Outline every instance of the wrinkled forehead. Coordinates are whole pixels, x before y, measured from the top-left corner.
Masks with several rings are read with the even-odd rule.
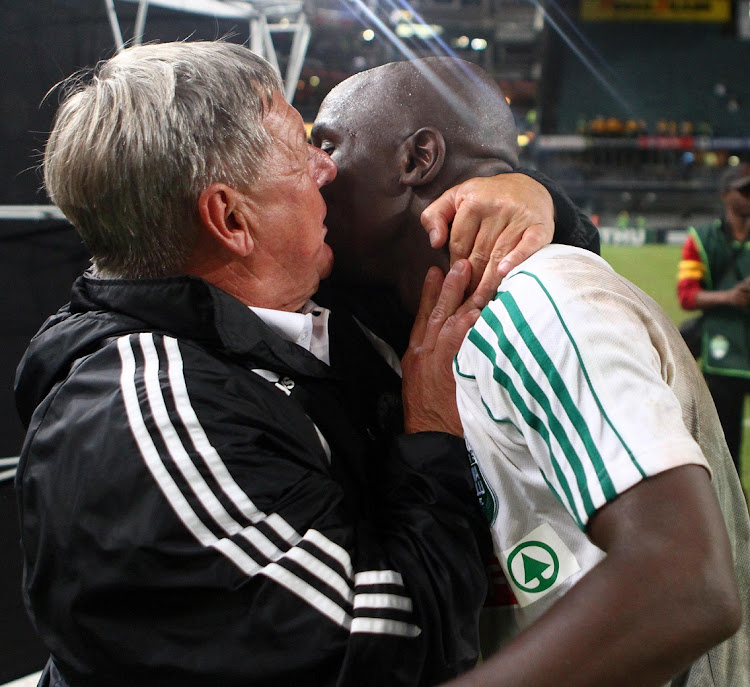
[[[271,104],[263,116],[262,123],[265,133],[273,139],[273,148],[277,149],[281,148],[298,151],[307,144],[307,136],[302,118],[299,112],[286,101],[283,94],[279,92],[274,92]]]
[[[278,91],[274,91],[270,105],[265,110],[263,117],[264,125],[273,122],[282,123],[293,127],[297,125],[304,126],[302,118],[298,111],[287,102],[283,94]]]

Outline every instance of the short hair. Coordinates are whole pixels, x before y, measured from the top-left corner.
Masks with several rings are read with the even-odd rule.
[[[320,112],[334,113],[340,123],[342,116],[348,126],[357,128],[359,134],[369,135],[383,141],[388,146],[400,141],[420,127],[433,126],[440,130],[445,139],[448,150],[446,160],[455,165],[482,159],[495,159],[506,163],[511,170],[519,166],[517,128],[514,117],[504,94],[496,81],[483,68],[464,60],[444,56],[392,62],[353,75],[336,86],[326,97]]]
[[[390,79],[394,95],[406,117],[414,116],[421,127],[432,123],[440,129],[450,147],[468,157],[489,158],[494,157],[505,162],[513,169],[519,166],[517,128],[513,114],[501,88],[488,72],[478,65],[458,58],[443,56],[433,56],[391,64],[395,77]],[[386,85],[389,64],[382,67]],[[371,71],[377,75],[379,67]]]
[[[197,201],[201,192],[213,182],[222,182],[240,189],[247,188],[256,180],[272,139],[261,124],[275,92],[282,90],[280,78],[269,63],[242,46],[224,41],[163,43],[132,47],[97,65],[89,77],[77,75],[63,83],[67,92],[56,116],[44,155],[44,180],[48,194],[75,227],[89,249],[95,269],[100,276],[123,278],[157,278],[181,273],[198,235]]]

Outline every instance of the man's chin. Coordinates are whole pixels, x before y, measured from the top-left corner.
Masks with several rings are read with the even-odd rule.
[[[329,246],[325,245],[323,250],[329,253],[319,272],[320,281],[331,276],[333,270],[334,264],[334,256]]]

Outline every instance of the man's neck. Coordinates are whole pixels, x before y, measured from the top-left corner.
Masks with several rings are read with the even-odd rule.
[[[398,300],[400,309],[413,318],[416,314],[426,273],[431,266],[436,265],[447,271],[449,259],[447,247],[437,250],[430,246],[429,237],[420,222],[421,208],[420,199],[413,195],[408,206],[399,217],[394,218],[388,229],[389,240],[375,246],[367,256],[365,265],[354,271],[341,268],[334,263],[332,283],[339,289],[353,288],[366,294],[385,291]],[[350,257],[348,262],[354,264],[354,260]]]
[[[198,277],[229,294],[247,306],[290,312],[296,312],[305,305],[309,297],[296,296],[293,298],[285,299],[283,294],[269,286],[268,279],[259,278],[257,274],[244,263],[238,260],[213,260],[210,258],[201,260],[195,259],[188,263],[185,270],[186,274]]]
[[[371,329],[398,351],[399,355],[403,354],[411,325],[417,313],[425,276],[431,266],[437,265],[447,272],[449,265],[449,255],[447,246],[440,249],[432,249],[429,244],[429,238],[420,221],[421,212],[445,190],[473,177],[484,177],[513,171],[505,161],[494,159],[464,159],[457,165],[445,170],[434,186],[424,187],[415,191],[401,221],[398,244],[390,245],[380,260],[373,260],[373,267],[370,273],[364,276],[366,283],[347,284],[345,279],[336,279],[336,268],[334,262],[334,277],[331,281],[336,291],[358,295],[350,300],[349,309]],[[389,308],[381,307],[384,293],[389,294]]]
[[[395,289],[382,284],[354,284],[338,281],[334,278],[322,281],[320,290],[314,297],[315,302],[330,309],[335,313],[343,309],[353,315],[370,330],[392,347],[400,357],[405,353],[414,317],[406,312]]]
[[[429,247],[429,239],[421,224],[420,218],[423,211],[446,190],[472,178],[493,176],[513,171],[508,163],[500,159],[469,157],[461,158],[454,156],[453,160],[446,164],[438,177],[432,184],[415,190],[409,210],[412,224],[409,231],[403,231],[404,241],[404,250],[400,252],[400,260],[392,266],[391,273],[394,277],[394,283],[404,307],[412,316],[416,316],[426,273],[431,266],[437,265],[447,272],[450,264],[448,245],[436,250]]]
[[[512,167],[505,161],[494,158],[486,159],[474,159],[468,160],[460,175],[459,174],[451,185],[455,185],[472,178],[479,177],[487,177],[514,171]]]
[[[404,309],[413,319],[417,314],[425,277],[430,267],[437,266],[447,272],[449,265],[449,255],[447,246],[440,249],[433,249],[429,244],[429,237],[420,224],[419,228],[408,235],[394,265],[394,287]]]

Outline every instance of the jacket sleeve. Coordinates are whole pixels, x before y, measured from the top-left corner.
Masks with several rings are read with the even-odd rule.
[[[349,640],[346,683],[351,684],[437,684],[465,671],[475,663],[478,644],[478,611],[485,601],[487,590],[485,563],[492,553],[487,524],[479,508],[464,440],[447,434],[427,432],[411,435],[400,435],[395,439],[392,452],[384,468],[373,523],[358,523],[357,566],[363,569],[382,567],[382,560],[390,561],[404,581],[404,592],[414,609],[413,620],[417,640],[412,647],[400,640],[402,657],[391,663],[383,660],[384,639],[365,634],[352,635]],[[358,585],[355,573],[355,616],[357,612],[359,594],[367,591]]]
[[[24,497],[24,547],[27,553],[27,598],[36,624],[71,687],[94,685],[269,685],[430,685],[471,667],[475,659],[478,612],[486,592],[482,547],[487,535],[474,497],[462,440],[442,434],[398,436],[368,497],[377,503],[370,518],[359,517],[332,472],[314,426],[273,385],[249,372],[238,375],[198,348],[165,336],[138,334],[123,337],[83,364],[61,386],[25,449],[27,461],[52,451],[75,456],[75,465],[37,465],[18,478]]]
[[[555,209],[555,230],[553,238],[553,243],[575,246],[600,254],[600,236],[597,228],[586,214],[576,206],[566,194],[560,185],[539,171],[528,168],[520,168],[514,171],[528,175],[545,186],[552,197]]]
[[[677,294],[681,307],[686,310],[695,310],[697,294],[703,290],[703,281],[706,274],[706,267],[703,262],[701,255],[696,245],[696,240],[693,233],[689,232],[682,249],[681,259],[678,267]]]

